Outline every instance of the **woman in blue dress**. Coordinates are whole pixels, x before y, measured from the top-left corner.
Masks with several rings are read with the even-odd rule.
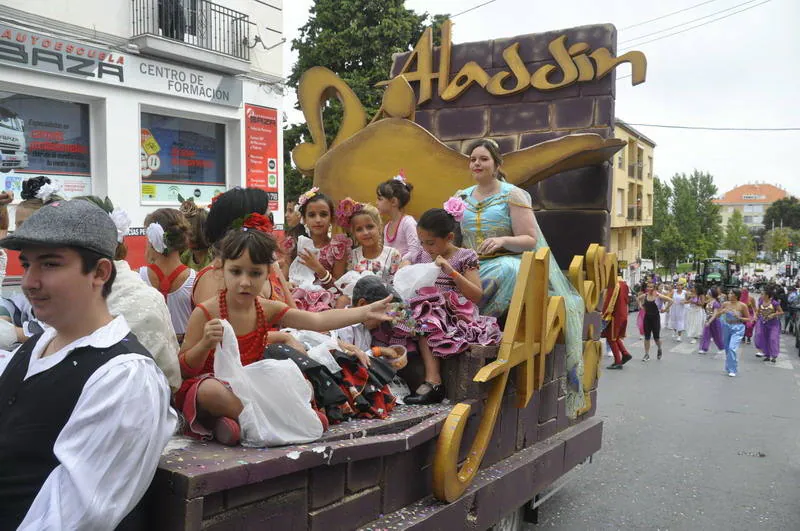
[[[503,317],[507,312],[514,290],[523,252],[536,250],[548,245],[540,230],[533,211],[530,195],[524,190],[506,182],[501,168],[502,160],[497,143],[490,139],[483,139],[474,143],[468,152],[470,158],[469,167],[476,184],[456,193],[467,205],[461,225],[463,247],[473,249],[479,254],[479,270],[485,294],[479,305],[481,315]],[[567,310],[566,342],[568,379],[566,384],[567,412],[573,418],[584,403],[582,384],[583,369],[582,350],[582,338],[584,303],[561,270],[551,252],[550,259],[549,293],[564,298]]]

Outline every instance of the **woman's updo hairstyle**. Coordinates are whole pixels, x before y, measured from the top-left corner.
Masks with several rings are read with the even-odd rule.
[[[503,161],[499,146],[496,141],[488,138],[484,138],[476,141],[469,145],[465,154],[469,157],[476,148],[480,147],[484,147],[489,153],[494,162],[497,169],[497,178],[502,181],[506,181],[506,175],[501,168]]]
[[[408,204],[411,198],[411,191],[414,189],[412,184],[398,178],[394,178],[386,181],[377,186],[376,194],[389,200],[397,198],[398,202],[398,206],[401,210]]]
[[[242,219],[252,213],[265,214],[268,208],[268,193],[260,189],[236,187],[217,196],[212,202],[205,224],[205,234],[209,245],[213,246],[223,238],[237,219]]]
[[[438,238],[445,238],[451,233],[457,234],[460,229],[460,225],[451,214],[442,208],[434,208],[424,212],[418,221],[417,226],[422,229],[432,234]]]
[[[38,176],[29,178],[23,181],[20,196],[22,200],[19,206],[22,207],[37,210],[46,203],[41,200],[37,195],[43,186],[52,184],[51,179],[45,176]],[[47,201],[48,203],[61,198],[54,194]]]
[[[165,254],[176,251],[180,253],[184,251],[188,248],[190,225],[184,216],[179,210],[171,208],[161,208],[152,212],[145,217],[144,224],[146,227],[153,223],[158,223],[164,229],[164,244],[166,245]]]

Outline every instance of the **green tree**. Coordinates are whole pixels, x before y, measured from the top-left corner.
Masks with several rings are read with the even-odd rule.
[[[780,227],[796,229],[800,229],[800,200],[793,196],[774,201],[767,209],[764,216],[763,221],[764,226],[769,230]]]
[[[671,273],[674,273],[678,260],[682,259],[688,254],[688,248],[674,220],[669,220],[662,230],[657,246],[659,262],[668,268]]]
[[[434,43],[440,43],[439,28],[449,15],[438,15],[430,17],[428,13],[419,14],[404,7],[404,0],[316,0],[310,10],[310,18],[300,30],[299,37],[292,41],[292,50],[298,50],[298,58],[287,81],[288,86],[296,89],[302,74],[311,67],[324,66],[333,71],[351,87],[367,111],[368,116],[373,116],[380,106],[384,89],[375,84],[388,78],[392,64],[392,54],[409,50],[417,41],[426,27],[431,24],[434,29]],[[310,186],[311,181],[294,168],[291,161],[291,152],[298,143],[311,140],[306,123],[291,125],[284,129],[284,183],[286,200],[292,200]],[[343,109],[338,100],[332,100],[323,109],[323,121],[329,146],[335,136],[341,122]]]
[[[642,256],[654,259],[656,248],[653,240],[660,239],[665,227],[669,224],[672,218],[670,211],[670,204],[672,192],[668,184],[655,177],[653,187],[653,216],[652,225],[644,227],[643,232]]]
[[[742,264],[747,263],[753,260],[755,256],[755,247],[753,239],[747,225],[745,225],[741,212],[735,210],[729,219],[726,227],[725,238],[725,247],[734,252],[734,260],[738,263]]]
[[[712,256],[718,248],[723,236],[720,209],[713,201],[718,191],[711,174],[694,170],[692,174],[675,174],[672,179],[672,214],[679,226],[681,235],[689,251],[695,258],[702,259]]]

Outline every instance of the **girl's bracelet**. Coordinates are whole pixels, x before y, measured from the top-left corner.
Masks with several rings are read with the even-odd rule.
[[[449,273],[449,276],[454,279],[458,278],[460,274],[459,273],[458,271],[453,270],[453,271]]]
[[[331,282],[332,280],[332,276],[331,272],[326,270],[326,274],[319,278],[321,284],[327,284]]]

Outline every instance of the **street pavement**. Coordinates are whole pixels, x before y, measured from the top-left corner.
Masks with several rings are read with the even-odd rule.
[[[591,463],[584,465],[569,484],[540,506],[539,524],[528,529],[587,530],[633,529],[652,530],[800,530],[800,359],[792,335],[782,335],[781,354],[776,364],[762,362],[752,345],[742,345],[739,354],[739,375],[731,379],[724,371],[724,353],[697,354],[697,345],[673,340],[670,333],[664,336],[664,359],[657,361],[653,344],[650,362],[641,362],[644,350],[632,313],[629,320],[627,346],[634,358],[620,371],[602,370],[599,381],[597,416],[604,421],[603,445]],[[604,357],[603,368],[614,358]]]

